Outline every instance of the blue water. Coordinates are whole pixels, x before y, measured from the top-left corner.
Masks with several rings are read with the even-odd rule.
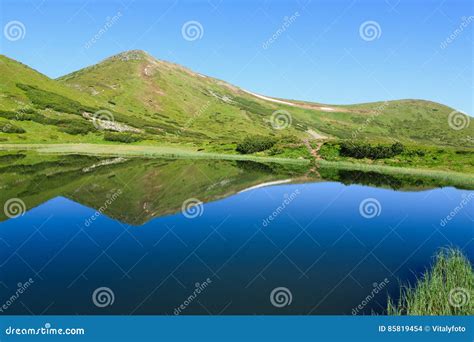
[[[404,192],[330,182],[282,185],[255,189],[202,205],[202,215],[191,219],[179,213],[153,219],[141,226],[131,226],[101,215],[88,227],[83,224],[96,211],[63,197],[57,197],[29,211],[23,216],[0,223],[0,301],[5,302],[16,290],[19,282],[23,284],[31,277],[34,282],[2,314],[174,314],[200,284],[209,285],[183,307],[179,314],[359,314],[383,313],[388,295],[397,297],[400,283],[411,282],[432,264],[434,253],[441,247],[454,246],[462,249],[470,260],[474,262],[474,201],[469,200],[445,226],[439,223],[465,199],[472,198],[472,192],[450,188],[445,188],[416,192]],[[108,287],[114,294],[113,304],[103,307],[95,306],[91,295],[99,287]],[[292,300],[282,307],[274,306],[270,298],[271,291],[284,286],[291,294]],[[361,215],[359,205],[367,198],[376,199],[380,205],[374,218],[366,218]],[[275,212],[274,219],[267,224],[262,221]],[[277,209],[286,199],[287,203],[281,211]],[[372,293],[370,300],[363,301]]]

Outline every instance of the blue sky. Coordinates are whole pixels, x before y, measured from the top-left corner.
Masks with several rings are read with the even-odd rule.
[[[18,40],[6,39],[5,31],[1,36],[1,53],[20,61],[51,77],[57,77],[98,62],[109,56],[125,50],[144,49],[157,58],[176,62],[201,73],[222,79],[254,92],[277,97],[307,100],[331,104],[354,103],[403,98],[421,98],[443,103],[473,115],[473,36],[474,16],[473,2],[469,0],[395,0],[253,1],[249,0],[169,1],[114,0],[101,1],[70,0],[66,1],[32,0],[0,0],[1,6],[0,17],[2,32],[11,21],[19,21],[24,27],[24,37]],[[183,39],[182,26],[189,21],[196,21],[203,27],[197,40]],[[360,26],[369,21],[375,23],[376,36],[361,35]],[[99,32],[115,15],[116,19],[105,32]],[[440,45],[453,33],[455,38],[444,46]],[[96,34],[100,38],[90,43]],[[284,26],[286,16],[288,25]]]

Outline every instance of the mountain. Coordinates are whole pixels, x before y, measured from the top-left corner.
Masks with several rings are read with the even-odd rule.
[[[457,130],[450,128],[448,117],[455,109],[433,102],[420,100],[403,100],[339,106],[272,98],[252,93],[217,79],[205,76],[175,64],[159,60],[142,51],[135,50],[121,53],[94,65],[53,80],[24,65],[5,56],[0,56],[0,125],[4,132],[0,134],[0,142],[17,143],[52,143],[77,142],[100,143],[106,140],[121,141],[120,137],[115,137],[107,132],[124,132],[135,137],[131,141],[140,140],[154,144],[172,143],[187,144],[202,148],[233,152],[236,144],[249,135],[260,135],[276,137],[293,137],[299,142],[324,138],[365,140],[386,142],[395,140],[410,144],[463,147],[474,147],[474,125],[468,123],[465,129]]]

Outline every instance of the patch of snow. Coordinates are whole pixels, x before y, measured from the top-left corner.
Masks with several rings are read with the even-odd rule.
[[[295,104],[290,102],[280,100],[272,98],[271,98],[261,95],[253,93],[244,89],[241,90],[243,91],[258,98],[272,102],[289,105],[291,106],[295,106]]]
[[[292,181],[292,179],[284,179],[286,180],[273,181],[259,184],[245,189],[237,193],[242,193],[248,191],[264,187],[275,185],[288,183]]]
[[[319,107],[320,110],[325,111],[336,111],[336,110],[335,108],[327,107]]]

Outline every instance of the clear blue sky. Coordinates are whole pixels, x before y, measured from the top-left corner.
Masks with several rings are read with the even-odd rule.
[[[57,77],[97,62],[109,56],[125,50],[142,49],[159,58],[179,63],[201,73],[225,80],[254,92],[277,97],[307,100],[332,104],[366,102],[386,99],[419,98],[440,102],[473,115],[473,37],[474,13],[472,0],[394,0],[254,1],[250,0],[156,1],[15,0],[0,0],[1,6],[0,16],[2,32],[9,22],[16,20],[24,25],[26,33],[22,40],[9,41],[2,33],[1,53],[18,60],[51,77]],[[202,37],[192,42],[182,37],[182,25],[190,20],[198,21],[203,27]],[[365,21],[375,21],[380,27],[380,36],[370,42],[361,38],[359,28]],[[120,12],[120,18],[88,48],[84,47],[113,16]],[[467,18],[467,25],[444,49],[440,46],[463,23],[463,17]],[[277,33],[284,23],[284,17],[290,17],[299,13],[283,32]],[[262,46],[276,33],[276,38],[266,49]]]

